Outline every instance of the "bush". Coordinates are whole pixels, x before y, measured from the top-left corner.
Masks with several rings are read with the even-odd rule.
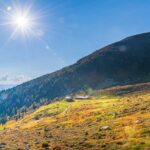
[[[42,147],[45,148],[49,147],[48,143],[46,142],[42,144]]]

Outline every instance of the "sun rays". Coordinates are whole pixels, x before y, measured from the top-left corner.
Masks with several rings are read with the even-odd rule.
[[[3,10],[1,9],[0,11],[2,15],[0,16],[3,16],[0,22],[0,26],[4,26],[12,30],[12,33],[11,33],[9,38],[7,39],[9,40],[18,35],[20,35],[25,39],[27,40],[28,38],[35,37],[38,30],[42,30],[40,28],[40,19],[42,15],[43,14],[40,14],[34,10],[32,10],[32,5],[30,4],[23,6],[19,5],[17,2],[13,1],[10,6],[8,6],[4,9]]]

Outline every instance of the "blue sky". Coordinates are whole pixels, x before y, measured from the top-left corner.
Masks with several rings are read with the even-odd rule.
[[[23,8],[28,5],[33,4],[29,15],[35,14],[40,19],[36,20],[38,24],[36,32],[39,37],[35,37],[29,34],[27,39],[20,33],[16,33],[13,38],[9,39],[10,36],[14,29],[11,25],[0,25],[0,84],[17,84],[25,81],[57,70],[65,66],[72,64],[82,57],[106,45],[131,35],[150,31],[150,21],[149,17],[150,11],[150,0],[123,0],[125,1],[117,0],[33,0],[26,1],[18,0],[19,7]],[[7,12],[9,7],[13,8],[12,4],[13,0],[0,0],[0,9]],[[4,14],[0,10],[0,24],[3,24],[5,20],[7,20],[9,16]]]

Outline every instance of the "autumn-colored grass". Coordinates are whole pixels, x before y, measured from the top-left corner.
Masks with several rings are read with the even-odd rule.
[[[40,108],[34,112],[25,116],[25,117],[16,122],[17,121],[11,121],[7,122],[4,126],[0,126],[0,142],[6,143],[5,149],[23,149],[28,146],[32,150],[40,150],[49,149],[60,150],[58,149],[67,150],[107,150],[146,150],[150,150],[150,95],[148,91],[144,92],[139,92],[137,91],[130,94],[117,96],[102,96],[98,93],[89,100],[77,100],[74,102],[67,102],[64,100],[47,105]]]

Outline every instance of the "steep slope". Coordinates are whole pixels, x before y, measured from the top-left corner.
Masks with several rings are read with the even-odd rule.
[[[2,121],[6,119],[5,116],[11,116],[16,114],[17,110],[24,107],[23,111],[25,111],[24,109],[29,107],[35,102],[39,103],[41,98],[45,98],[52,99],[56,97],[64,96],[64,95],[76,92],[88,88],[97,89],[109,87],[116,85],[130,84],[150,81],[150,33],[145,33],[139,35],[133,36],[107,46],[93,53],[88,56],[81,59],[73,65],[65,68],[56,72],[46,75],[23,84],[9,90],[4,91],[0,93],[0,117]]]
[[[28,114],[24,117],[17,121],[13,120],[8,122],[3,126],[0,126],[0,143],[4,150],[20,149],[41,150],[49,149],[56,150],[148,150],[150,147],[150,125],[149,127],[150,119],[150,83],[145,83],[147,84],[142,84],[119,87],[115,87],[104,90],[96,91],[91,99],[85,100],[77,100],[71,103],[64,101],[64,100],[40,107],[39,109],[32,113]],[[125,95],[116,96],[116,93],[121,93],[121,91]],[[130,91],[131,89],[131,93],[125,94],[123,91]]]

